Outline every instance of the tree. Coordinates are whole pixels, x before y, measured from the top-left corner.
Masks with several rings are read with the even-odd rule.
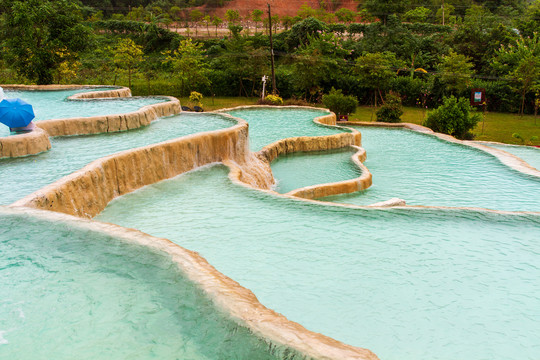
[[[4,18],[3,27],[5,39],[5,45],[6,56],[18,73],[40,84],[49,84],[53,82],[53,75],[60,65],[67,60],[74,61],[78,58],[78,52],[84,50],[88,45],[90,37],[90,30],[82,23],[83,19],[79,7],[75,1],[67,0],[28,0],[24,1],[4,0]]]
[[[525,100],[527,93],[535,90],[537,86],[540,86],[540,37],[536,32],[532,38],[521,37],[512,44],[505,46],[501,46],[497,52],[492,66],[500,75],[505,74],[507,78],[520,84],[519,90],[522,98],[520,110],[520,115],[524,114]]]
[[[458,99],[453,96],[444,99],[443,104],[429,114],[423,125],[428,127],[435,131],[454,136],[461,139],[465,138],[468,132],[474,128],[480,119],[480,114],[474,113],[475,109],[471,107],[467,98],[460,98]]]
[[[121,40],[112,51],[113,53],[113,59],[114,63],[117,68],[127,70],[128,74],[128,82],[130,88],[132,75],[133,70],[137,69],[144,59],[143,55],[142,46],[136,45],[134,41],[128,38]]]
[[[448,89],[452,94],[464,92],[471,83],[471,78],[474,73],[473,69],[473,64],[471,63],[469,58],[463,55],[450,51],[449,55],[443,57],[442,61],[439,65],[439,70],[441,73],[441,79]]]
[[[377,107],[377,95],[384,102],[381,91],[386,91],[391,81],[397,76],[396,71],[400,66],[393,53],[366,53],[356,59],[355,65],[353,71],[361,85],[369,88],[373,90],[374,107]]]
[[[208,66],[204,61],[204,57],[201,49],[202,44],[193,42],[192,39],[181,40],[179,47],[176,50],[163,52],[166,57],[164,62],[172,71],[172,75],[180,80],[180,91],[182,95],[186,95],[195,90],[197,87],[210,85],[210,82],[208,78],[209,71]]]
[[[354,19],[356,14],[352,11],[346,8],[341,8],[335,12],[335,15],[339,22],[351,23]]]
[[[540,57],[530,55],[521,59],[518,65],[514,71],[510,75],[514,77],[515,80],[521,84],[521,90],[522,100],[520,110],[520,114],[523,115],[524,111],[526,94],[540,85]]]
[[[207,15],[202,19],[207,29],[208,36],[210,36],[209,25],[210,25],[212,21],[210,16],[208,15]]]
[[[356,97],[350,95],[348,96],[344,95],[341,90],[337,90],[332,87],[331,91],[327,94],[323,95],[322,100],[324,106],[337,115],[348,115],[356,111],[356,108],[358,104]]]
[[[204,15],[200,10],[195,9],[190,12],[190,18],[194,25],[196,32],[196,36],[198,36],[198,23],[203,19]]]
[[[252,11],[251,16],[252,21],[255,23],[255,32],[257,32],[258,26],[258,24],[262,22],[262,16],[264,13],[263,11],[259,9],[256,9]]]
[[[214,16],[212,20],[212,23],[215,27],[216,38],[218,35],[218,28],[223,22],[224,21],[220,18],[216,16]]]
[[[368,12],[370,14],[380,19],[385,26],[389,15],[398,15],[403,13],[406,8],[407,1],[401,0],[367,0],[365,4],[365,8]]]
[[[230,9],[226,11],[225,15],[225,19],[230,23],[231,23],[235,24],[240,18],[239,12],[235,10]]]
[[[408,11],[404,14],[404,19],[407,21],[415,23],[421,22],[425,22],[431,12],[432,11],[424,7],[420,6]]]

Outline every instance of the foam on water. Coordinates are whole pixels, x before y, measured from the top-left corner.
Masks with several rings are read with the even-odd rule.
[[[83,136],[57,137],[51,138],[52,150],[33,156],[9,159],[0,159],[0,174],[2,181],[0,188],[0,204],[9,204],[81,168],[96,159],[121,151],[156,143],[199,132],[210,131],[233,126],[236,122],[216,114],[186,114],[179,115],[160,119],[143,128],[122,132]]]
[[[139,229],[156,236],[165,237],[183,246],[198,252],[219,270],[253,291],[262,303],[312,330],[373,351],[382,359],[460,359],[483,360],[533,359],[540,357],[537,332],[540,315],[540,247],[540,217],[535,215],[504,215],[470,211],[396,210],[377,211],[325,206],[280,198],[234,185],[226,177],[228,171],[220,166],[152,185],[114,200],[97,219]]]

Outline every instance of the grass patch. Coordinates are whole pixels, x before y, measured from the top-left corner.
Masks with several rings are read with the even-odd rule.
[[[511,144],[522,144],[520,140],[512,137],[512,133],[518,133],[531,145],[540,145],[540,139],[532,142],[528,141],[534,136],[540,137],[540,116],[536,118],[532,115],[525,115],[521,117],[517,114],[499,113],[486,112],[484,124],[481,121],[472,131],[475,136],[475,140],[493,141]],[[401,118],[402,122],[412,123],[421,125],[426,114],[422,109],[411,107],[403,107],[404,113]],[[350,121],[375,121],[376,118],[375,113],[377,109],[369,106],[361,106],[357,108],[356,112],[349,117]]]

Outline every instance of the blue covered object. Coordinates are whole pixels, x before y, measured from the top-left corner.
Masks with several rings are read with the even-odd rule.
[[[19,128],[28,126],[32,120],[35,116],[32,105],[19,98],[12,99],[5,99],[0,102],[0,122],[6,125],[11,128]]]

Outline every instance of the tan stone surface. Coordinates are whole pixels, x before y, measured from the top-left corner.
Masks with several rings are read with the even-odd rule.
[[[338,182],[323,184],[319,184],[301,188],[289,192],[286,195],[304,198],[307,199],[315,199],[330,196],[351,193],[367,189],[372,185],[372,175],[369,171],[363,164],[366,158],[366,153],[363,148],[355,147],[358,151],[352,156],[353,161],[362,171],[361,176],[357,178]]]
[[[13,157],[17,157],[36,154],[51,149],[51,144],[47,133],[41,129],[36,127],[33,131],[26,133],[4,137],[0,137],[0,158]]]
[[[230,128],[192,135],[144,147],[126,151],[96,160],[82,169],[18,201],[13,205],[31,207],[61,212],[82,217],[92,217],[101,212],[114,197],[128,193],[147,185],[173,177],[203,165],[230,160],[242,167],[242,179],[253,182],[256,187],[269,188],[274,181],[265,165],[249,151],[247,134],[248,126],[245,121],[239,121],[239,124]]]
[[[376,360],[379,358],[369,350],[348,345],[318,333],[312,332],[261,304],[253,293],[219,272],[197,253],[183,248],[166,239],[151,236],[136,230],[124,228],[116,225],[76,218],[63,214],[26,208],[12,208],[0,207],[0,213],[13,213],[30,215],[48,221],[76,224],[79,228],[108,235],[122,240],[129,243],[145,246],[155,251],[167,254],[183,274],[198,287],[203,290],[216,307],[228,314],[239,324],[246,327],[255,335],[280,346],[287,346],[310,357],[318,359],[336,359]]]
[[[160,117],[178,114],[181,110],[180,104],[179,100],[173,97],[162,97],[167,99],[167,102],[159,103],[145,106],[136,111],[124,114],[109,115],[101,116],[48,120],[37,122],[36,125],[48,132],[50,136],[60,136],[73,135],[92,134],[121,131],[139,128],[148,125],[153,121]]]

